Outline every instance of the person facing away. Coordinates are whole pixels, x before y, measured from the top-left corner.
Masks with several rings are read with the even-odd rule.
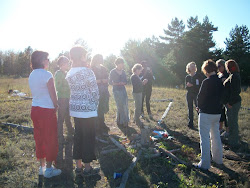
[[[65,150],[65,164],[67,168],[72,169],[73,168],[72,159],[72,152],[73,136],[74,130],[71,123],[71,119],[69,113],[69,103],[70,91],[68,83],[65,78],[70,64],[69,59],[65,56],[60,56],[57,61],[57,65],[59,69],[55,74],[55,83],[58,100],[58,135],[59,149],[57,159],[57,165],[58,167],[62,167],[64,166],[63,153],[64,148],[64,144],[66,145]],[[65,123],[67,128],[67,136],[65,139],[64,136],[63,125],[65,121]]]
[[[142,127],[142,123],[140,120],[141,111],[142,99],[143,85],[147,84],[148,80],[146,79],[145,79],[142,81],[139,76],[141,74],[142,70],[143,69],[141,64],[135,64],[132,69],[132,73],[133,73],[130,78],[133,88],[132,92],[134,100],[135,109],[134,110],[134,120],[137,126]]]
[[[70,97],[69,106],[70,114],[74,119],[75,129],[74,136],[73,157],[76,161],[76,168],[75,172],[77,176],[79,175],[84,177],[96,174],[99,172],[99,168],[93,168],[90,163],[94,160],[96,160],[95,149],[95,118],[97,117],[97,113],[99,96],[98,86],[97,85],[95,75],[91,69],[87,68],[86,57],[87,51],[81,46],[76,46],[70,49],[70,58],[72,62],[72,66],[66,76],[70,89]],[[85,168],[83,171],[82,166],[83,168],[82,162],[84,163]]]
[[[141,75],[140,74],[141,80],[147,79],[148,80],[146,84],[144,85],[143,86],[142,101],[142,105],[141,109],[142,113],[142,117],[144,116],[144,112],[143,108],[144,104],[144,99],[146,100],[146,104],[147,112],[149,116],[150,119],[152,119],[152,116],[150,106],[150,100],[152,92],[152,88],[154,77],[152,71],[152,70],[149,66],[147,61],[143,61],[139,64],[141,64],[143,68]]]
[[[36,145],[36,156],[40,163],[39,171],[39,175],[43,175],[44,177],[49,178],[60,175],[61,174],[61,170],[54,167],[52,163],[56,161],[58,150],[57,125],[57,121],[56,112],[58,107],[57,100],[56,91],[55,91],[53,75],[47,69],[49,64],[48,53],[41,51],[34,51],[31,56],[31,68],[33,69],[29,76],[29,86],[31,90],[32,98],[31,118],[33,122],[34,130],[34,137]]]
[[[229,77],[224,81],[223,85],[224,85],[223,99],[222,101],[224,105],[225,103],[228,122],[229,131],[228,142],[230,146],[234,149],[237,149],[239,145],[239,140],[238,119],[238,115],[241,105],[241,95],[240,97],[241,89],[241,85],[240,70],[238,65],[236,61],[231,59],[227,61],[226,60],[225,67],[226,69],[229,74]]]
[[[229,131],[228,125],[227,122],[225,107],[225,105],[222,105],[222,111],[220,121],[220,131],[223,133],[220,135],[223,137],[228,137]],[[216,65],[218,69],[218,73],[217,74],[220,79],[221,79],[221,80],[223,84],[226,79],[227,79],[229,75],[226,70],[225,65],[225,60],[221,59],[220,59],[216,61]],[[227,131],[222,132],[223,131],[223,123],[224,123],[226,130]]]
[[[197,106],[197,101],[196,101],[200,86],[202,80],[200,74],[197,73],[197,68],[195,62],[191,62],[187,64],[186,69],[187,74],[188,74],[185,79],[185,88],[187,89],[186,102],[187,100],[188,110],[188,116],[189,120],[188,125],[189,128],[193,128],[194,127],[193,120],[193,105],[194,103],[196,108]]]
[[[126,90],[125,86],[127,83],[126,72],[125,74],[124,67],[124,60],[120,57],[118,57],[115,61],[114,63],[116,67],[110,71],[109,78],[109,84],[113,86],[113,92],[117,108],[117,114],[116,118],[117,124],[118,126],[122,126],[127,127],[128,125],[129,120],[128,103],[128,99]]]
[[[103,57],[101,54],[97,54],[92,58],[91,63],[91,68],[95,75],[99,91],[99,96],[98,115],[97,125],[96,130],[99,132],[103,132],[103,131],[107,133],[109,129],[106,125],[105,123],[105,119],[104,114],[106,114],[109,110],[109,99],[108,82],[108,78],[109,76],[107,68],[103,66]]]
[[[213,161],[218,164],[222,164],[222,155],[223,157],[221,138],[220,140],[219,122],[221,114],[222,104],[221,106],[222,85],[222,81],[218,78],[217,74],[217,67],[214,61],[209,59],[203,63],[202,67],[202,71],[207,77],[202,83],[197,98],[197,103],[199,113],[198,122],[199,131],[200,137],[201,159],[199,163],[194,165],[197,167],[205,170],[209,169],[211,165],[210,152],[210,139],[211,141],[211,152]]]

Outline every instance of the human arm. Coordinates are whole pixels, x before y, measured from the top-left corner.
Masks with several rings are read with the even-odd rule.
[[[237,74],[233,74],[231,75],[230,90],[230,94],[228,102],[229,107],[238,102],[240,98],[241,86],[240,76],[238,74],[236,75]]]
[[[205,80],[204,80],[201,85],[199,92],[197,96],[197,105],[200,110],[204,105],[206,101],[207,97],[208,87],[207,81]]]
[[[54,84],[54,79],[52,78],[50,78],[47,83],[47,85],[49,93],[50,96],[52,101],[56,111],[58,108],[58,104],[56,92]]]

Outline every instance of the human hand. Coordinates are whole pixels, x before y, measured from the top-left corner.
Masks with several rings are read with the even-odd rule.
[[[226,103],[227,108],[231,109],[232,108],[231,104],[230,106],[228,102],[227,105]]]
[[[188,81],[186,85],[188,86],[186,87],[192,87],[194,85],[189,82]]]
[[[148,80],[146,79],[143,80],[143,85],[146,85],[148,82]]]

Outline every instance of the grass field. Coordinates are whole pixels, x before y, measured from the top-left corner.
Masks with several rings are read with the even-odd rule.
[[[145,158],[151,155],[152,144],[147,148],[133,147],[133,142],[137,134],[141,134],[139,129],[132,121],[132,117],[128,130],[128,136],[124,135],[125,130],[116,126],[115,119],[116,109],[113,97],[111,95],[110,106],[110,110],[106,116],[106,121],[107,125],[110,129],[109,134],[114,136],[120,142],[124,144],[129,152],[135,155],[141,150],[142,156],[130,174],[126,187],[149,187],[154,188],[173,187],[249,187],[250,169],[249,149],[250,137],[250,114],[249,110],[241,110],[239,116],[239,126],[241,142],[241,147],[235,151],[231,151],[225,147],[224,152],[223,167],[218,167],[213,164],[211,169],[206,172],[192,168],[191,163],[199,161],[200,154],[199,145],[199,134],[197,128],[197,117],[195,114],[195,129],[192,130],[187,127],[187,107],[185,99],[186,91],[180,89],[153,87],[152,99],[173,99],[173,104],[167,116],[164,120],[168,131],[174,138],[173,140],[159,141],[159,147],[169,150],[174,149],[181,149],[174,154],[187,163],[185,164],[178,164],[170,158],[163,156],[155,158]],[[119,172],[123,173],[131,163],[131,159],[122,151],[110,153],[106,155],[99,155],[97,160],[93,165],[101,168],[100,176],[90,178],[80,179],[76,178],[73,172],[64,172],[60,176],[48,180],[38,176],[38,164],[35,154],[35,146],[33,135],[22,132],[2,126],[0,126],[0,187],[89,187],[118,187],[121,182],[121,178],[113,180],[113,172]],[[7,92],[10,89],[20,90],[30,95],[27,78],[21,78],[17,79],[9,78],[0,78],[0,122],[4,123],[8,122],[32,127],[30,116],[30,111],[31,101],[9,96]],[[169,103],[167,102],[151,102],[151,107],[153,116],[152,120],[146,116],[142,121],[153,130],[156,129],[162,129],[157,124]],[[250,108],[250,89],[241,93],[243,107]],[[113,146],[113,143],[106,144],[97,142],[97,150],[100,152],[104,147]],[[129,102],[129,107],[131,118],[133,115],[133,102]],[[130,99],[132,99],[131,91],[131,87],[127,85],[127,91]],[[102,136],[102,139],[108,141],[108,137]]]

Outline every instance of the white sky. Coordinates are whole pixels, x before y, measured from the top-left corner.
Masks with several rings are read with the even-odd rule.
[[[0,50],[6,50],[10,49],[17,50],[24,50],[27,46],[49,52],[51,57],[54,58],[62,51],[66,51],[70,49],[76,39],[83,38],[93,50],[93,53],[100,53],[106,56],[112,53],[118,56],[126,41],[130,39],[139,39],[143,40],[147,37],[163,35],[163,29],[166,29],[172,18],[177,17],[185,22],[189,17],[198,15],[201,22],[206,14],[214,25],[219,27],[219,31],[214,33],[214,38],[218,47],[224,47],[224,42],[230,31],[236,24],[241,25],[247,25],[250,29],[249,13],[250,3],[246,0],[238,1],[234,4],[224,0],[219,2],[214,0],[208,2],[201,0],[192,0],[188,1],[182,0],[154,0],[72,0],[68,1],[58,0],[0,0]],[[227,14],[238,6],[242,9],[233,15],[224,15]]]

